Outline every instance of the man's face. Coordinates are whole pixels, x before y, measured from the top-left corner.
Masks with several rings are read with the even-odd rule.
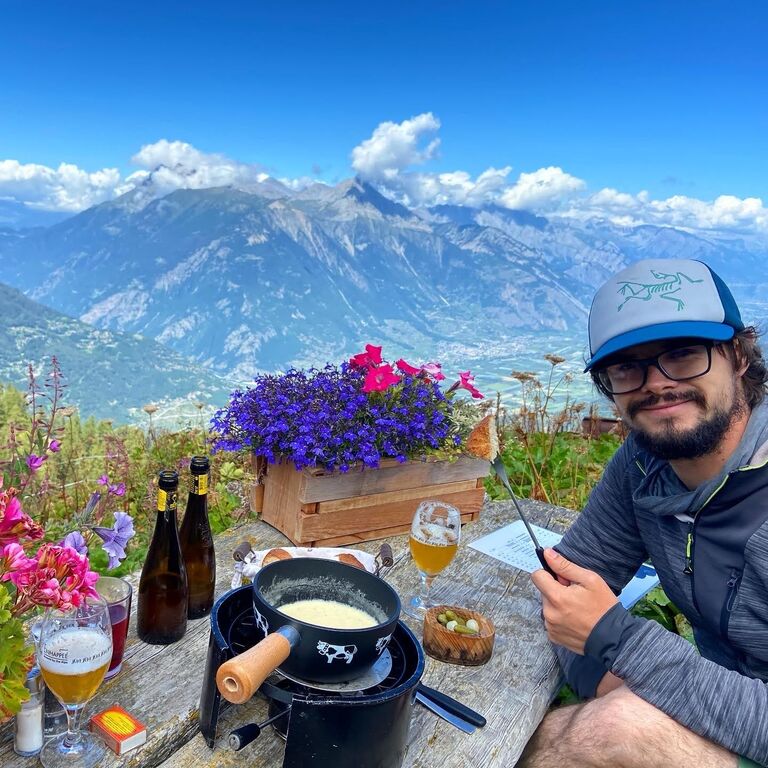
[[[706,455],[716,450],[732,424],[746,410],[740,377],[729,359],[717,346],[711,350],[711,368],[706,374],[686,381],[674,381],[668,378],[654,365],[649,366],[645,383],[640,389],[626,394],[614,395],[614,400],[622,418],[635,434],[640,446],[663,459],[691,459]],[[647,359],[690,342],[683,339],[639,345],[626,350],[621,356],[622,360]]]

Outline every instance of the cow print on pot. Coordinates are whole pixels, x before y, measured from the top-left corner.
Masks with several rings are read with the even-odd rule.
[[[326,656],[329,664],[338,659],[343,659],[348,665],[352,661],[354,656],[358,649],[356,645],[334,645],[320,640],[317,645],[317,649],[321,656]]]

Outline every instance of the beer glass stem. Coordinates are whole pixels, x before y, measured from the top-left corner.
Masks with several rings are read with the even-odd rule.
[[[64,705],[67,716],[68,728],[63,740],[62,745],[66,751],[76,746],[81,739],[80,726],[80,717],[83,707],[79,706],[72,706]]]
[[[421,571],[420,570],[421,584],[421,592],[420,599],[422,604],[425,608],[429,606],[429,595],[431,587],[435,577],[434,575],[429,575]]]

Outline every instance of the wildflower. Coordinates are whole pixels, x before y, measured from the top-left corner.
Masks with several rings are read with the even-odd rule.
[[[107,486],[109,485],[109,478],[105,473],[98,478],[97,483],[97,484]]]
[[[39,456],[34,454],[30,454],[26,459],[26,463],[28,467],[32,473],[37,472],[41,468],[47,457],[45,456]]]
[[[110,484],[108,487],[108,494],[116,496],[121,497],[125,495],[126,487],[124,481],[116,484]]]
[[[565,362],[565,358],[561,356],[549,353],[549,354],[544,355],[544,359],[550,362],[554,366]]]
[[[134,534],[133,520],[129,514],[119,511],[114,514],[115,520],[112,528],[94,527],[93,531],[103,540],[102,547],[109,557],[108,569],[115,568],[126,557],[125,547]]]
[[[48,444],[48,450],[54,453],[59,452],[61,447],[61,441],[54,439]]]

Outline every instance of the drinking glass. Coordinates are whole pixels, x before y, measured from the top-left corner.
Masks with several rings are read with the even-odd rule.
[[[90,766],[97,762],[104,753],[104,742],[92,733],[80,731],[80,715],[85,704],[92,698],[102,681],[109,666],[112,654],[112,639],[108,605],[102,598],[85,598],[79,606],[68,609],[50,609],[46,612],[41,628],[37,650],[38,663],[46,684],[63,706],[67,714],[68,732],[46,742],[40,754],[40,760],[44,768],[62,768],[66,766]]]
[[[461,532],[461,519],[459,510],[451,505],[437,500],[420,503],[413,517],[409,541],[410,551],[421,578],[421,593],[412,597],[403,608],[406,613],[415,618],[422,618],[431,604],[429,593],[435,576],[444,570],[456,554]]]
[[[113,650],[110,664],[104,679],[109,679],[116,675],[121,669],[131,609],[132,587],[127,581],[119,577],[101,576],[95,586],[96,591],[107,602],[111,625]]]

